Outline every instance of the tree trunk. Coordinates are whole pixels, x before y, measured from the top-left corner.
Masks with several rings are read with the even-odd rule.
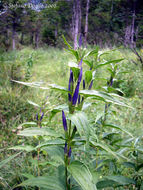
[[[78,8],[79,20],[79,27],[78,25],[79,29],[79,33],[81,33],[81,22],[82,18],[81,9],[81,0],[79,0]]]
[[[130,43],[131,29],[131,25],[127,24],[126,25],[125,34],[125,38],[124,43],[125,47],[129,47],[128,46]]]
[[[88,27],[88,16],[89,6],[90,0],[87,0],[86,9],[86,13],[85,24],[84,37],[84,42],[86,48],[87,45],[87,41]]]
[[[39,46],[39,31],[37,30],[35,34],[35,48],[38,48]]]
[[[133,2],[132,11],[131,9],[132,18],[133,19],[129,20],[129,12],[127,9],[126,20],[126,25],[125,34],[125,38],[124,43],[125,47],[135,48],[136,44],[136,39],[135,41],[136,35],[135,23],[136,11],[136,6],[137,0]]]
[[[80,0],[74,0],[73,5],[73,25],[74,29],[73,27],[74,33],[73,31],[74,39],[74,49],[77,49],[78,45],[77,38],[80,30],[81,24],[80,25],[81,21],[81,7]]]
[[[12,30],[12,48],[14,51],[16,47],[15,43],[16,45],[15,40],[15,33],[16,35],[15,23],[13,21]]]
[[[135,13],[135,5],[134,5],[133,13],[132,13],[132,24],[131,24],[131,44],[130,45],[131,45],[131,48],[134,48],[135,47],[135,41],[134,40],[135,39],[135,16],[136,16],[136,13]],[[135,4],[135,3],[134,3]]]
[[[112,30],[113,32],[113,16],[114,4],[113,0],[111,0],[111,6],[110,13],[110,17],[109,30],[109,34]]]
[[[75,2],[73,0],[73,10],[72,17],[71,30],[72,38],[74,41],[74,36],[75,22],[75,12],[76,14],[75,7]]]
[[[58,35],[58,30],[56,26],[54,34],[55,35],[55,39],[56,39]]]

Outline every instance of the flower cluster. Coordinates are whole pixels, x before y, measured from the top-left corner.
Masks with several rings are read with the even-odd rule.
[[[70,107],[75,107],[78,101],[78,104],[80,104],[80,99],[79,90],[82,79],[83,72],[82,69],[82,62],[83,62],[82,58],[81,58],[78,65],[79,69],[79,71],[78,78],[75,77],[73,72],[71,68],[70,70],[70,74],[68,88],[69,93],[68,94],[68,98],[69,104],[70,102],[69,108],[70,110]],[[64,150],[64,154],[69,158],[71,157],[72,149],[68,141],[66,139]],[[68,129],[66,117],[64,111],[62,111],[62,115],[63,127],[65,132],[65,136],[66,136],[70,135],[68,133]],[[79,48],[81,48],[82,44],[82,36],[80,36],[79,41]],[[76,127],[74,127],[73,131],[73,135],[76,131]],[[85,86],[85,80],[83,83],[83,86]],[[70,130],[70,125],[69,127],[69,132]],[[76,82],[75,86],[74,83],[74,82]],[[72,113],[74,112],[73,110]],[[69,138],[71,138],[70,136]],[[85,87],[84,88],[85,90]]]
[[[62,117],[63,125],[65,133],[67,133],[68,127],[67,129],[67,124],[66,117],[64,111],[62,111]],[[70,146],[68,151],[68,146],[67,142],[65,142],[64,153],[68,155],[69,159],[71,157],[71,153],[72,151]]]

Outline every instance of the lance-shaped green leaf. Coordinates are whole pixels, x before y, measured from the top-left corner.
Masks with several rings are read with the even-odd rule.
[[[85,55],[85,57],[89,56],[93,56],[96,55],[97,56],[99,49],[98,45],[96,48],[96,49],[89,52]]]
[[[31,174],[27,173],[22,173],[20,174],[26,178],[31,179],[29,178],[33,178],[36,177]]]
[[[24,85],[31,87],[33,87],[47,90],[50,88],[46,87],[44,87],[40,85],[44,83],[42,82],[35,82],[29,83],[20,81],[12,80],[14,82]]]
[[[50,111],[57,113],[57,112],[61,112],[63,110],[67,112],[69,111],[68,106],[67,104],[63,104],[61,105],[56,106]]]
[[[41,107],[39,105],[32,101],[28,100],[28,103],[36,107]]]
[[[67,41],[64,36],[63,34],[62,37],[64,41],[65,45],[67,45],[69,49],[72,49],[72,47]]]
[[[92,71],[90,70],[88,71],[86,71],[85,74],[85,82],[88,84],[92,79]]]
[[[79,60],[79,56],[77,51],[72,49],[68,49],[68,51],[66,48],[66,51],[75,56],[76,60],[78,61]]]
[[[27,136],[31,137],[39,135],[37,136],[44,136],[59,137],[63,135],[60,135],[58,132],[57,134],[54,130],[47,128],[42,127],[44,128],[32,127],[31,128],[27,128],[22,131],[19,132],[18,135],[23,136]]]
[[[115,182],[116,182],[121,185],[125,185],[134,184],[135,185],[136,184],[135,180],[132,179],[124,176],[107,176],[106,179],[111,180]]]
[[[98,100],[105,101],[103,102],[108,102],[119,105],[127,107],[131,107],[129,106],[123,102],[122,102],[117,99],[113,97],[108,93],[94,90],[82,90],[78,93],[81,94],[87,97],[92,97]]]
[[[85,60],[83,58],[83,62],[87,64],[90,68],[93,68],[93,61]]]
[[[30,152],[36,149],[34,148],[36,147],[34,147],[30,145],[26,145],[22,146],[24,145],[18,145],[20,146],[15,146],[8,149],[17,150],[21,150],[25,151]]]
[[[97,185],[97,189],[100,189],[103,190],[101,189],[106,188],[110,187],[115,188],[118,184],[118,183],[111,180],[105,179],[106,180],[102,180],[98,182],[97,181],[96,187]]]
[[[104,55],[106,55],[113,52],[114,51],[119,50],[117,49],[118,48],[114,49],[104,52],[100,51],[99,53],[99,57],[100,57]]]
[[[52,109],[51,110],[50,121],[59,111],[60,113],[63,109],[66,113],[67,112],[69,111],[69,106],[66,104],[61,104],[63,105],[56,106]]]
[[[54,84],[50,84],[48,85],[52,88],[50,89],[54,89],[58,91],[70,93],[66,87],[65,89],[65,87]]]
[[[25,186],[36,187],[42,188],[46,190],[65,190],[65,187],[61,181],[55,176],[41,176],[37,177],[34,177],[27,180],[17,186],[17,187],[21,186]]]
[[[35,122],[26,122],[19,125],[22,126],[26,126],[31,125],[29,126],[34,125],[36,126],[38,124]]]
[[[89,124],[86,114],[83,112],[79,112],[81,111],[77,112],[73,114],[69,115],[68,120],[69,118],[76,127],[77,127],[77,131],[79,132],[80,136],[83,136],[81,135],[86,134],[87,138],[89,135],[89,130],[90,132]]]
[[[112,155],[117,159],[119,159],[119,158],[115,152],[111,150],[108,146],[102,143],[98,143],[92,140],[94,139],[90,138],[90,142],[92,146],[97,147],[99,147],[107,152]]]
[[[57,139],[53,140],[50,140],[44,143],[40,144],[39,145],[35,147],[35,149],[48,146],[62,145],[66,144],[65,143],[65,141],[61,139]]]
[[[0,162],[0,168],[1,168],[9,162],[19,155],[21,152],[16,154],[15,154]]]
[[[96,69],[103,66],[113,63],[118,63],[124,60],[125,59],[118,59],[116,60],[106,61],[97,65],[96,64]]]
[[[87,166],[84,164],[78,161],[76,161],[72,162],[68,167],[68,170],[73,177],[81,187],[84,190],[96,190],[96,186],[93,182],[93,178],[91,173]]]
[[[114,88],[110,86],[106,86],[102,87],[105,91],[110,93],[111,92],[121,92],[119,93],[124,94],[124,92],[118,88]]]
[[[112,124],[104,124],[104,127],[108,127],[112,128],[117,129],[127,134],[132,137],[134,136],[129,132],[122,128],[116,125]]]

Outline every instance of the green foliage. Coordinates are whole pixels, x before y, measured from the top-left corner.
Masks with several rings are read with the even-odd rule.
[[[43,177],[45,176],[41,176],[34,178],[35,177],[29,178],[31,179],[26,180],[21,184],[18,186],[32,186],[32,187],[34,186],[46,189],[47,190],[51,190],[55,189],[60,190],[64,190],[65,188],[58,178],[55,177],[57,176],[49,176]]]
[[[84,190],[88,189],[92,190],[96,190],[96,187],[93,181],[92,175],[89,170],[87,166],[82,163],[78,161],[76,161],[72,162],[69,166],[68,169],[70,173],[79,184],[82,188]]]
[[[19,114],[24,118],[16,121],[12,128],[17,129],[18,137],[13,135],[9,144],[10,151],[24,151],[18,156],[11,156],[3,149],[7,146],[3,143],[1,159],[4,164],[1,170],[1,176],[6,179],[9,185],[4,185],[2,180],[2,188],[8,189],[12,188],[23,189],[34,189],[38,187],[41,189],[64,189],[67,187],[73,189],[106,189],[110,188],[119,189],[126,189],[141,188],[142,184],[142,137],[140,133],[142,117],[141,116],[141,94],[140,90],[136,91],[136,95],[129,99],[123,98],[123,94],[116,85],[118,81],[124,79],[128,80],[128,74],[124,72],[127,66],[132,72],[133,66],[129,65],[127,60],[121,58],[124,56],[118,50],[107,54],[100,52],[98,48],[94,50],[87,52],[88,50],[79,49],[71,51],[71,46],[68,45],[70,54],[76,57],[72,60],[72,56],[68,56],[61,50],[48,49],[46,51],[42,49],[36,50],[32,50],[34,52],[32,57],[34,65],[31,68],[31,76],[30,81],[25,81],[13,82],[14,88],[10,88],[13,95],[12,103],[15,99],[14,105],[18,104],[15,109],[9,105],[12,114]],[[74,74],[74,84],[70,94],[73,96],[79,76],[80,69],[79,63],[83,56],[83,73],[82,80],[85,80],[85,90],[83,90],[82,81],[80,87],[80,101],[73,105],[69,102],[68,97],[69,90],[67,89],[68,83],[67,77],[69,72],[69,66]],[[32,53],[30,49],[24,49],[18,54],[24,54],[23,58],[26,63]],[[61,118],[61,111],[64,110],[68,129],[67,133],[63,128]],[[16,98],[16,88],[23,88],[18,93],[20,98],[23,93],[23,100]],[[3,93],[2,100],[7,99],[10,91],[6,92],[8,96],[5,96],[3,87],[1,93]],[[45,116],[40,120],[36,120],[36,112],[40,118],[43,111]],[[106,64],[97,68],[94,66],[104,63],[102,59],[106,60]],[[92,80],[94,80],[92,90],[88,88]],[[65,141],[68,145],[68,153],[65,153]],[[3,136],[6,142],[6,136],[3,129]],[[26,106],[26,112],[24,117],[23,110]],[[72,151],[70,156],[68,156],[70,147]],[[117,64],[118,63],[121,59],[123,63]],[[140,78],[143,73],[138,73]],[[4,110],[6,106],[6,100],[3,109]],[[138,74],[137,73],[133,73],[134,77]],[[32,81],[42,81],[40,83]],[[48,99],[43,98],[48,95]],[[26,103],[21,105],[21,101]],[[8,120],[11,115],[7,115]],[[58,85],[49,85],[56,83]],[[10,127],[11,121],[8,122]],[[17,110],[21,107],[21,111]],[[36,87],[31,88],[26,86]],[[4,117],[3,111],[1,114]],[[125,90],[123,90],[126,97]],[[16,128],[20,125],[19,129]],[[46,82],[43,82],[44,78]],[[33,122],[27,122],[28,120]]]

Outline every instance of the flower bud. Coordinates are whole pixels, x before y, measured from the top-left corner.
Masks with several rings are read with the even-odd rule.
[[[90,84],[88,89],[90,90],[91,89],[93,84],[93,79]]]
[[[66,155],[67,151],[67,143],[65,143],[64,152]]]
[[[62,118],[64,130],[67,131],[67,123],[64,111],[62,111]]]

